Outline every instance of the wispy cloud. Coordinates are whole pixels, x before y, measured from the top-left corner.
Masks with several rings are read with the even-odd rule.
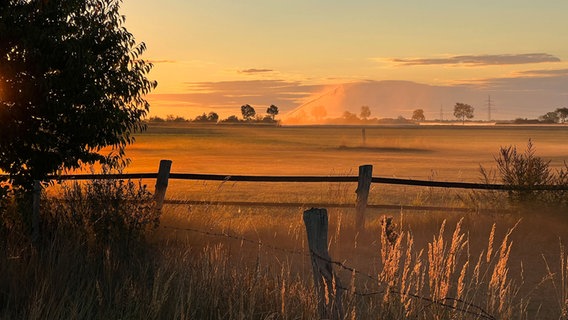
[[[250,74],[267,73],[272,72],[275,70],[269,69],[264,69],[250,68],[252,69],[239,70],[238,73]]]
[[[227,110],[226,112],[236,113],[240,112],[240,106],[244,104],[250,104],[254,107],[259,106],[267,106],[274,104],[278,106],[283,111],[296,106],[314,92],[320,90],[324,86],[316,85],[307,85],[298,81],[276,80],[251,80],[247,81],[194,82],[186,82],[188,91],[185,93],[167,94],[153,94],[151,99],[158,100],[163,104],[190,107],[206,107],[215,110]]]
[[[151,59],[147,61],[153,64],[172,63],[176,63],[177,62],[176,60],[160,59]]]
[[[527,54],[508,54],[486,55],[463,55],[438,58],[396,58],[390,59],[390,62],[401,65],[406,66],[431,65],[455,65],[478,66],[507,65],[526,64],[550,62],[560,62],[561,60],[557,57],[553,55],[545,53],[529,53]]]
[[[558,69],[554,70],[532,70],[519,72],[520,75],[525,76],[554,76],[552,77],[559,76],[568,76],[568,69]]]

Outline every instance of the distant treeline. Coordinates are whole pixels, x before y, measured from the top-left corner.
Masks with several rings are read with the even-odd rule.
[[[186,118],[182,116],[174,115],[169,115],[164,118],[163,117],[155,116],[149,118],[148,121],[154,123],[175,122],[208,123],[212,124],[223,123],[265,123],[276,124],[280,121],[275,120],[268,116],[260,117],[256,117],[249,119],[241,119],[234,115],[228,117],[221,120],[218,115],[214,112],[210,112],[208,115],[204,113],[194,118]]]
[[[369,106],[363,106],[359,115],[345,111],[341,117],[333,118],[324,117],[327,113],[318,114],[318,109],[313,109],[310,117],[304,111],[286,119],[286,124],[305,124],[312,123],[336,125],[375,124],[413,124],[428,121],[424,115],[424,109],[416,109],[410,118],[406,118],[402,116],[395,118],[370,118],[371,112]],[[247,104],[241,107],[241,119],[235,114],[223,119],[215,112],[203,113],[194,118],[186,118],[176,115],[169,115],[164,118],[156,116],[151,117],[147,120],[154,123],[167,122],[182,122],[205,123],[215,124],[219,123],[236,124],[278,124],[281,122],[275,119],[279,112],[278,107],[274,105],[267,107],[265,115],[257,114],[254,108]],[[554,111],[548,112],[536,119],[520,118],[507,121],[507,123],[521,124],[547,124],[566,123],[568,120],[568,108],[558,108]],[[464,122],[468,119],[473,118],[473,107],[467,104],[457,103],[454,109],[454,114],[457,119]],[[444,122],[451,122],[451,120],[447,120]]]
[[[568,119],[568,108],[564,107],[565,108],[558,108],[554,111],[549,112],[541,116],[537,119],[518,118],[514,120],[514,124],[547,124],[566,123]]]
[[[220,119],[219,115],[215,112],[211,111],[208,114],[204,113],[192,119],[187,119],[181,116],[173,115],[169,115],[163,118],[157,116],[151,117],[147,120],[150,122],[185,122],[208,123],[256,123],[277,124],[279,121],[275,119],[279,112],[278,107],[274,105],[270,105],[266,110],[266,114],[264,115],[257,114],[255,108],[247,104],[240,107],[241,109],[242,118],[238,118],[236,115],[232,115],[224,119]]]

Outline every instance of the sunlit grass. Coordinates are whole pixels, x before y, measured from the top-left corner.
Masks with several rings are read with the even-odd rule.
[[[313,319],[318,317],[302,213],[313,204],[324,202],[354,204],[356,183],[288,184],[181,181],[170,181],[167,198],[210,201],[299,202],[306,206],[282,208],[217,205],[165,205],[158,230],[144,232],[144,238],[125,256],[110,253],[117,249],[110,246],[97,250],[63,223],[50,225],[45,231],[49,240],[41,251],[35,251],[18,224],[3,224],[1,229],[0,268],[0,319]],[[358,272],[333,265],[347,290],[343,300],[346,319],[478,319],[482,309],[498,319],[557,319],[566,314],[567,255],[558,245],[567,241],[568,222],[564,212],[546,212],[541,208],[511,211],[500,193],[472,193],[462,190],[372,185],[369,203],[503,209],[492,214],[433,212],[398,210],[367,210],[365,231],[356,230],[354,224],[355,209],[329,207],[329,248],[332,259]],[[518,145],[526,145],[525,135],[533,135],[539,156],[558,156],[561,152],[553,147],[563,132],[441,129],[430,132],[397,129],[398,140],[389,139],[396,129],[367,129],[368,143],[399,149],[425,147],[431,153],[344,151],[337,149],[342,142],[358,146],[359,129],[311,128],[215,128],[183,127],[140,136],[140,145],[129,154],[134,160],[131,172],[155,172],[160,158],[174,158],[173,172],[240,174],[293,174],[354,175],[359,164],[374,163],[376,176],[398,176],[437,180],[479,181],[479,162],[492,164],[491,154],[498,149],[487,137],[507,133],[497,143],[502,146],[519,140]],[[384,217],[392,217],[397,238],[386,238]],[[281,145],[283,139],[294,143]],[[137,161],[148,162],[137,167]]]

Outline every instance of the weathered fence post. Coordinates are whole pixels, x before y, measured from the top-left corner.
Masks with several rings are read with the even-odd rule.
[[[363,165],[359,167],[358,186],[356,190],[357,197],[356,204],[356,228],[360,231],[364,229],[365,225],[365,218],[364,214],[366,209],[368,198],[369,193],[372,180],[372,175],[373,165]]]
[[[166,191],[167,189],[169,176],[171,168],[172,162],[171,160],[161,160],[160,162],[158,174],[155,187],[155,211],[161,211],[165,197]]]
[[[342,292],[343,288],[338,277],[334,274],[328,250],[327,236],[328,234],[328,217],[326,209],[312,208],[303,212],[303,217],[307,233],[308,242],[313,270],[315,288],[318,295],[318,309],[321,319],[343,319],[343,310],[341,302]]]
[[[32,229],[32,243],[37,244],[39,240],[40,236],[40,215],[41,193],[42,187],[39,180],[34,180],[33,190],[32,209],[31,225]]]

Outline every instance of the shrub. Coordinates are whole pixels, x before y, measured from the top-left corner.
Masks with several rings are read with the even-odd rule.
[[[550,186],[568,186],[568,165],[564,162],[564,168],[557,170],[550,169],[550,160],[544,160],[543,158],[536,156],[535,147],[529,138],[526,149],[522,153],[518,151],[516,146],[501,147],[498,154],[495,158],[497,166],[497,172],[502,183],[506,186],[518,188],[515,190],[509,190],[508,195],[509,199],[512,204],[533,204],[551,206],[563,206],[568,204],[565,199],[566,191],[562,190],[535,190],[535,187]],[[483,177],[487,181],[492,172],[480,166],[480,170]]]
[[[62,186],[62,199],[50,201],[50,207],[47,211],[51,216],[47,217],[46,223],[53,229],[63,229],[85,241],[88,245],[91,252],[96,254],[111,251],[121,254],[127,253],[137,244],[144,240],[145,233],[158,227],[160,215],[154,208],[154,200],[146,185],[132,181],[103,179],[98,179],[82,184],[75,182]]]

